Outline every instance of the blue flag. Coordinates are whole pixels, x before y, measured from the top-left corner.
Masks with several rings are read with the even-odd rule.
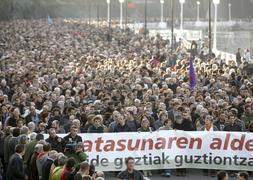
[[[53,25],[53,20],[48,14],[48,20],[47,18],[48,24],[49,26]]]
[[[189,62],[190,60],[189,65],[189,74],[190,88],[193,90],[197,84],[197,80],[195,71],[193,63],[193,57],[191,56],[190,55]]]

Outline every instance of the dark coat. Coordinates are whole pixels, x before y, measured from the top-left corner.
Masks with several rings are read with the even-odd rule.
[[[46,162],[43,164],[42,169],[42,179],[44,180],[48,180],[49,178],[49,176],[52,164],[54,163],[54,160],[49,158],[47,158]]]
[[[194,127],[191,121],[187,119],[184,119],[182,123],[183,124],[179,124],[175,122],[174,128],[179,130],[188,131],[194,131]]]
[[[29,180],[39,180],[38,170],[36,164],[36,160],[38,155],[37,151],[36,153],[35,151],[31,157],[30,163],[29,166],[30,167],[29,170],[30,168],[29,173],[29,177],[28,175]]]
[[[16,153],[12,155],[10,159],[6,174],[6,179],[9,180],[24,180],[25,178],[25,173],[23,161],[18,154],[17,155]]]
[[[55,137],[54,138],[49,136],[50,137],[46,139],[46,142],[50,143],[51,147],[52,150],[56,150],[58,152],[64,152],[65,147],[65,143],[64,139],[61,138],[57,136]]]
[[[127,170],[120,172],[117,177],[119,179],[126,180],[124,179],[129,179],[130,178],[129,175],[130,175]],[[140,171],[134,170],[133,172],[134,180],[144,180],[144,178]]]
[[[71,135],[72,134],[69,134],[63,138],[66,144],[70,144],[74,143],[77,144],[78,142],[82,142],[82,140],[81,136],[76,135],[73,139]]]
[[[126,124],[123,126],[122,126],[119,124],[117,124],[114,130],[114,132],[131,132],[132,131],[128,125]]]

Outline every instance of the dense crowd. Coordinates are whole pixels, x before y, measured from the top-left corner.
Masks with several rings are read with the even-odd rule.
[[[170,47],[170,42],[159,37],[145,38],[143,34],[135,34],[129,30],[110,29],[106,27],[97,27],[74,21],[55,20],[53,25],[49,26],[46,21],[40,20],[19,21],[5,22],[0,22],[0,50],[1,54],[0,89],[0,101],[1,105],[0,122],[0,155],[6,178],[11,180],[20,179],[40,180],[101,179],[105,178],[103,172],[95,172],[94,167],[86,162],[87,157],[83,149],[82,139],[77,133],[98,133],[139,132],[175,129],[189,131],[222,131],[253,132],[253,82],[252,76],[246,75],[244,57],[237,62],[223,59],[219,56],[209,59],[206,54],[207,46],[193,43],[190,50],[185,49],[182,42],[175,43],[175,51],[171,52]],[[195,56],[194,63],[198,80],[197,85],[194,89],[189,89],[189,52]],[[187,171],[180,169],[176,173],[185,177]],[[13,168],[19,163],[24,162],[24,169]],[[165,170],[163,175],[170,176],[170,170]],[[151,171],[144,171],[145,176],[151,176]],[[64,138],[60,138],[57,134],[68,134]],[[45,132],[49,134],[48,138],[44,139]],[[19,156],[23,157],[21,162]]]

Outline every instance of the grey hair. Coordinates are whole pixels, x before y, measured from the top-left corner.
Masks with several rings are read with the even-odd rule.
[[[64,155],[62,155],[58,157],[58,166],[63,166],[66,162],[68,158]]]

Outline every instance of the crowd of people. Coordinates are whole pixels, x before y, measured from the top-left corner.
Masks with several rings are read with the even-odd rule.
[[[45,20],[20,20],[0,23],[0,51],[1,55],[0,68],[0,156],[5,179],[14,180],[39,180],[104,179],[104,173],[95,171],[94,167],[86,162],[87,156],[83,150],[82,138],[77,134],[82,133],[100,133],[137,132],[175,129],[189,131],[224,131],[253,132],[253,78],[244,71],[243,57],[239,62],[224,60],[220,56],[208,58],[205,53],[206,46],[198,47],[194,43],[191,50],[185,49],[182,42],[175,43],[175,50],[171,52],[168,40],[164,40],[159,36],[147,38],[142,34],[134,34],[130,29],[122,30],[116,28],[98,27],[77,21],[64,21],[58,18],[50,27]],[[197,86],[190,90],[188,73],[189,67],[189,51],[195,54],[194,64],[197,76]],[[129,173],[121,172],[118,177],[122,179],[135,179],[132,172],[128,178]],[[176,175],[185,176],[187,172],[183,169],[176,171]],[[166,170],[163,175],[170,177],[171,172]],[[63,139],[56,134],[68,134]],[[43,134],[48,134],[49,138],[44,138]],[[151,176],[151,172],[147,172],[146,176]],[[143,176],[136,172],[136,176]]]

